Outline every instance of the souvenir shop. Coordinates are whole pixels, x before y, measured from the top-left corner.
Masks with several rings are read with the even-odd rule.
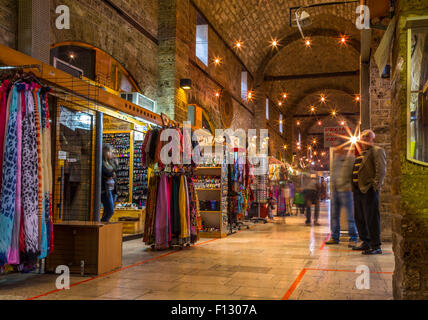
[[[296,176],[298,172],[288,163],[280,161],[270,156],[269,161],[269,200],[270,208],[272,211],[272,215],[275,215],[279,217],[289,216],[298,214],[299,202],[295,199],[296,194],[295,185]]]
[[[0,274],[19,271],[54,272],[56,266],[63,264],[68,265],[71,273],[99,274],[122,266],[122,235],[143,234],[147,193],[148,173],[142,164],[142,146],[146,132],[162,123],[160,116],[91,84],[7,47],[0,48],[0,132],[3,151],[0,156],[1,201],[0,214]],[[116,209],[108,224],[100,223],[104,210],[100,199],[102,168],[102,151],[105,144],[113,145],[118,164],[117,176],[118,182]]]
[[[245,150],[235,149],[225,143],[221,159],[210,158],[198,166],[193,162],[187,165],[173,166],[163,164],[159,153],[168,142],[159,140],[164,129],[176,129],[182,146],[183,128],[164,115],[158,115],[81,79],[75,78],[64,72],[12,49],[0,47],[1,85],[0,141],[5,141],[1,156],[0,259],[1,273],[23,271],[54,272],[57,265],[68,265],[71,273],[100,274],[122,266],[122,242],[124,238],[141,237],[144,243],[156,250],[189,246],[202,238],[222,238],[246,226],[246,220],[264,220],[267,197],[268,176],[252,176]],[[103,223],[106,209],[102,202],[104,151],[106,145],[111,146],[115,165],[115,197],[113,215]],[[192,140],[192,150],[198,150],[198,143],[206,143],[202,136],[198,142]],[[234,160],[233,164],[226,164],[227,155]]]

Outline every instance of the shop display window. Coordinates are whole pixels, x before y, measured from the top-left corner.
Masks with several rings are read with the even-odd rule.
[[[55,187],[56,199],[56,218],[60,221],[91,221],[91,216],[93,185],[92,177],[94,149],[94,134],[95,115],[88,110],[83,110],[79,107],[67,104],[59,100],[57,106],[58,117],[57,118],[57,159]]]
[[[425,27],[417,27],[408,29],[408,121],[408,159],[417,162],[421,164],[428,165],[428,30],[427,26],[428,20],[416,20],[414,25],[420,26],[425,25]]]

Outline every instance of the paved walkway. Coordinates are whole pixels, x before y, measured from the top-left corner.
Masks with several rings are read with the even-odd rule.
[[[351,252],[344,240],[340,245],[328,246],[324,244],[329,234],[327,207],[324,205],[321,212],[321,226],[304,227],[304,216],[287,217],[286,221],[276,218],[275,223],[261,224],[250,230],[245,230],[224,239],[203,239],[197,246],[178,251],[151,252],[144,247],[140,240],[124,243],[124,268],[115,272],[95,278],[71,276],[71,290],[56,291],[55,286],[56,275],[40,275],[36,274],[0,276],[0,300],[9,299],[109,299],[187,299],[192,300],[205,299],[214,300],[281,299],[392,299],[392,273],[394,269],[394,259],[389,242],[383,246],[384,254],[380,256],[364,256],[359,252]],[[361,265],[368,266],[370,273],[370,289],[358,289],[356,283],[359,276],[354,270]]]

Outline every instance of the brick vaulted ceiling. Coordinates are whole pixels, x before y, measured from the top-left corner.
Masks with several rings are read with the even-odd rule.
[[[238,40],[243,42],[243,49],[234,49],[245,65],[255,78],[255,90],[262,88],[274,103],[278,103],[284,91],[289,96],[281,108],[285,114],[300,114],[304,113],[310,100],[319,99],[320,94],[329,94],[329,107],[349,112],[358,112],[359,108],[353,99],[359,92],[359,80],[357,71],[359,66],[360,32],[355,25],[357,15],[355,11],[359,3],[355,1],[342,1],[320,0],[307,1],[299,0],[193,0],[195,4],[214,26],[232,49]],[[310,38],[312,43],[310,48],[306,47],[297,27],[289,26],[290,8],[310,6],[308,5],[321,5],[303,9],[310,14],[311,24],[303,28],[304,35]],[[286,76],[344,72],[351,72],[351,75],[331,78],[283,79],[277,77]],[[347,45],[340,45],[339,40],[341,35],[347,35]],[[270,44],[273,38],[279,41],[279,48],[273,48]],[[348,2],[339,4],[327,4],[332,2]],[[292,9],[292,19],[296,9]]]
[[[244,48],[236,52],[250,71],[255,74],[258,70],[267,56],[271,53],[270,40],[275,39],[282,39],[294,34],[298,35],[298,28],[289,26],[289,8],[323,3],[336,2],[329,0],[315,0],[311,1],[293,0],[216,0],[212,1],[202,0],[192,0],[196,5],[215,27],[232,48],[238,39],[244,42]],[[309,8],[304,9],[311,15],[312,24],[304,29],[305,35],[311,36],[311,31],[319,29],[332,30],[336,32],[338,37],[340,33],[346,33],[353,39],[359,41],[359,33],[354,24],[356,17],[355,11],[358,4],[354,1],[346,4],[329,5]],[[295,9],[291,12],[294,16]]]

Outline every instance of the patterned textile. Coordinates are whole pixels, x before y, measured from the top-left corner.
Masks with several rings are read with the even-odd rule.
[[[36,117],[34,107],[34,98],[30,91],[26,91],[26,112],[23,120],[22,165],[22,198],[23,220],[25,238],[25,260],[35,264],[39,251],[39,245],[38,236],[39,232],[38,215],[38,184],[39,186],[38,167],[37,140]]]
[[[39,154],[39,170],[39,181],[40,187],[39,194],[39,212],[40,216],[39,217],[40,233],[39,237],[40,243],[40,252],[39,259],[44,259],[47,255],[47,229],[45,212],[46,208],[45,199],[45,178],[46,180],[45,172],[46,172],[44,152],[45,151],[44,140],[44,134],[42,109],[41,100],[42,102],[40,89],[39,87],[36,94],[37,100],[38,119],[40,148],[41,152]]]
[[[17,265],[20,263],[19,248],[19,236],[21,220],[21,164],[22,142],[22,104],[25,103],[25,94],[24,92],[25,88],[25,84],[18,84],[17,87],[18,91],[17,102],[16,127],[16,145],[17,149],[16,168],[16,187],[15,208],[14,223],[13,225],[11,242],[8,254],[8,264],[13,265],[13,264]]]
[[[4,154],[2,174],[2,188],[0,210],[0,267],[7,263],[7,257],[11,243],[12,232],[15,213],[16,185],[17,181],[16,171],[17,169],[17,129],[16,125],[18,89],[15,85],[12,90],[10,105],[8,103],[9,115],[5,140]]]

